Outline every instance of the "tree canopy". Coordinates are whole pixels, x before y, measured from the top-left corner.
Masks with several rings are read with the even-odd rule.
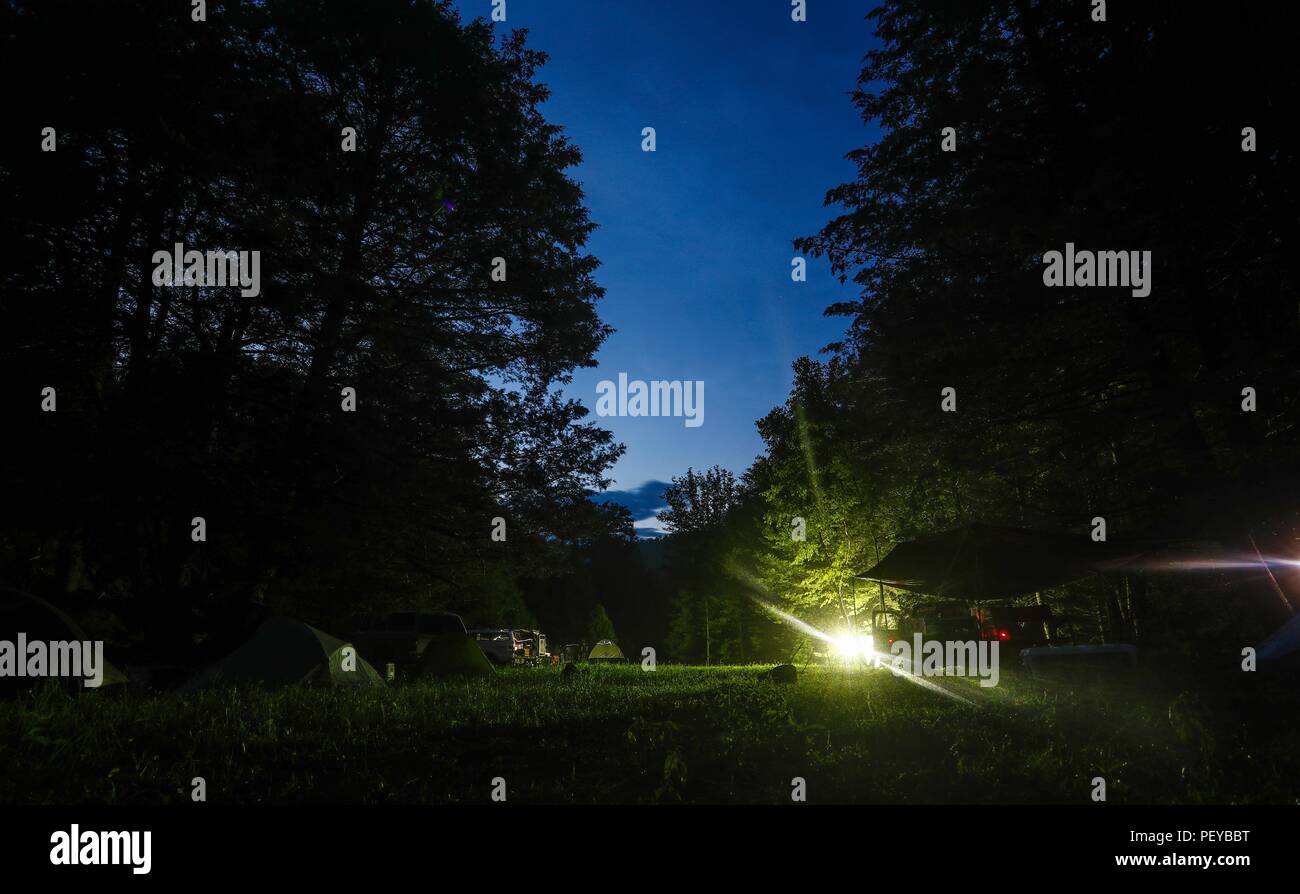
[[[1223,11],[1184,3],[1111,4],[1106,23],[1094,22],[1087,5],[1031,0],[968,3],[892,0],[872,12],[883,46],[867,55],[852,99],[880,138],[849,153],[857,175],[825,196],[835,216],[819,232],[795,240],[797,250],[824,259],[857,295],[826,310],[847,320],[846,332],[822,360],[798,360],[789,400],[758,423],[767,450],[744,476],[744,507],[727,527],[725,558],[734,582],[828,624],[839,622],[884,594],[852,578],[899,541],[973,520],[1088,535],[1091,518],[1103,516],[1112,535],[1195,535],[1286,550],[1296,538],[1297,423],[1300,419],[1300,314],[1295,297],[1297,72],[1285,37],[1262,10]],[[1258,626],[1277,603],[1227,598],[1220,587],[1171,586],[1142,606],[1145,582],[1111,582],[1105,597],[1075,592],[1072,607],[1091,616],[1093,637],[1133,631],[1144,614],[1149,634],[1222,621],[1224,613],[1252,613]],[[1151,251],[1150,295],[1125,288],[1048,288],[1043,257],[1069,243],[1081,250]]]
[[[581,153],[541,112],[543,54],[528,47],[525,33],[497,34],[485,21],[462,22],[447,0],[380,0],[374,4],[210,2],[205,23],[191,22],[188,4],[54,2],[6,4],[0,14],[5,43],[0,75],[11,88],[10,125],[0,153],[0,195],[9,261],[0,279],[0,344],[11,428],[3,479],[7,508],[0,549],[5,578],[39,592],[111,593],[169,617],[253,599],[313,615],[412,602],[477,612],[517,599],[515,577],[558,567],[568,546],[629,525],[586,499],[622,449],[560,390],[576,367],[588,366],[610,329],[597,316],[596,259],[583,251],[592,228],[579,185],[566,174]],[[250,298],[231,288],[157,286],[151,256],[178,243],[187,249],[260,252],[260,293]],[[54,388],[58,409],[42,413],[42,388]],[[56,151],[41,151],[43,127],[56,132]],[[206,521],[206,541],[191,538],[194,517]],[[505,540],[491,539],[495,517],[505,520]]]

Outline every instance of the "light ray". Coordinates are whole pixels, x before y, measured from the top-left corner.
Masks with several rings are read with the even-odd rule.
[[[888,656],[881,656],[868,646],[865,652],[856,644],[852,651],[866,662],[876,667],[884,667],[896,676],[918,685],[927,690],[976,708],[978,703],[964,695],[941,686],[917,674],[910,673],[895,666]],[[820,630],[807,622],[779,608],[765,600],[750,594],[752,600],[779,619],[802,632],[833,645],[838,645],[844,641],[845,637],[837,637]],[[848,634],[850,636],[860,639],[860,635]]]

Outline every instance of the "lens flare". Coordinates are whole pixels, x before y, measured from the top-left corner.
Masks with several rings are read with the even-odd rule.
[[[868,661],[874,657],[874,650],[871,638],[854,632],[842,632],[831,637],[831,642],[835,655],[842,660],[851,662],[856,661]]]
[[[1265,556],[1257,557],[1244,554],[1221,554],[1221,555],[1189,557],[1185,558],[1173,557],[1159,559],[1139,560],[1121,566],[1126,570],[1133,569],[1153,572],[1202,571],[1222,571],[1240,569],[1266,570],[1270,566],[1279,566],[1285,568],[1293,568],[1300,567],[1300,561],[1289,557],[1275,556]]]
[[[788,624],[803,633],[825,641],[830,642],[832,638],[818,629],[799,618],[781,609],[767,600],[751,593],[747,594],[754,603],[780,620]]]
[[[870,638],[855,633],[845,633],[837,636],[826,633],[791,614],[782,610],[771,603],[754,595],[748,594],[754,602],[773,615],[801,632],[830,644],[834,652],[839,656],[850,654],[877,667],[886,669],[896,676],[946,698],[974,707],[978,706],[976,702],[964,695],[939,685],[932,681],[897,667],[888,655],[875,652]]]

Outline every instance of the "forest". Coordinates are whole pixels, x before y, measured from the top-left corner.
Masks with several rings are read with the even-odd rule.
[[[844,146],[857,176],[827,187],[825,226],[790,236],[795,253],[826,262],[849,296],[824,311],[844,322],[841,339],[795,364],[789,397],[756,423],[765,449],[748,469],[683,469],[666,491],[665,541],[636,541],[626,509],[597,501],[623,448],[564,387],[609,337],[583,191],[570,174],[582,153],[543,113],[545,56],[522,33],[462,19],[449,2],[212,2],[203,29],[147,0],[109,5],[53,0],[4,4],[1,74],[11,89],[0,167],[6,264],[0,272],[0,358],[6,421],[0,580],[62,606],[108,642],[161,661],[203,639],[236,641],[273,612],[344,630],[345,618],[402,607],[458,611],[470,624],[542,625],[558,640],[616,637],[629,655],[652,645],[666,661],[725,663],[788,660],[802,645],[769,605],[825,625],[861,623],[870,605],[915,598],[859,579],[897,543],[973,521],[1086,535],[1093,518],[1105,517],[1111,537],[1198,540],[1230,553],[1297,557],[1296,453],[1300,407],[1295,70],[1289,37],[1254,6],[1233,11],[1161,0],[1113,13],[1105,28],[1055,2],[889,2],[870,13],[883,45],[866,56],[851,101],[864,119],[862,143]],[[1131,639],[1191,662],[1216,642],[1227,659],[1294,613],[1295,565],[1275,575],[1128,575],[1049,594],[1095,640]],[[153,257],[178,245],[259,255],[259,290],[159,285]],[[1043,266],[1067,244],[1142,256],[1146,287],[1048,288]]]
[[[149,661],[186,660],[195,638],[238,643],[268,614],[286,614],[346,632],[348,617],[403,607],[443,608],[501,625],[528,621],[521,579],[545,579],[601,538],[631,538],[625,512],[589,501],[622,449],[562,387],[576,367],[589,366],[609,329],[598,317],[597,260],[583,250],[592,228],[579,186],[566,174],[582,154],[538,109],[548,93],[536,76],[546,57],[517,33],[497,41],[486,20],[461,21],[449,3],[211,3],[202,27],[160,2],[93,4],[57,0],[0,7],[10,122],[0,158],[6,264],[0,275],[0,347],[7,421],[0,579],[74,613],[90,632]],[[154,255],[176,245],[259,257],[260,290],[158,285]],[[505,519],[505,538],[493,539],[494,519]]]
[[[729,662],[789,657],[795,632],[772,621],[759,599],[824,626],[863,623],[878,600],[907,607],[919,597],[857,579],[896,543],[975,522],[1088,536],[1093,518],[1104,517],[1110,538],[1204,544],[1222,566],[1193,573],[1127,574],[1065,587],[1048,595],[1087,641],[1135,641],[1174,662],[1233,666],[1242,649],[1290,618],[1300,594],[1296,448],[1300,415],[1300,314],[1293,257],[1297,238],[1297,73],[1285,40],[1254,6],[1225,14],[1205,4],[1150,3],[1112,13],[1105,29],[1057,4],[1015,0],[974,4],[901,1],[871,12],[885,47],[867,56],[852,101],[883,138],[850,150],[858,175],[826,193],[831,219],[820,231],[795,239],[796,250],[824,260],[858,295],[825,310],[845,320],[844,336],[820,357],[799,360],[788,400],[757,423],[767,451],[741,475],[717,468],[675,477],[666,522],[678,558],[672,653]],[[1146,287],[1048,288],[1047,273],[1065,245],[1142,256]],[[807,539],[791,536],[799,519]]]

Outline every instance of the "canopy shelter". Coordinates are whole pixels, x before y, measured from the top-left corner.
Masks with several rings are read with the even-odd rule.
[[[856,577],[866,580],[879,581],[897,588],[964,601],[1020,596],[1082,579],[1093,573],[1112,570],[1160,546],[1152,543],[1116,544],[1092,541],[1088,534],[1073,535],[972,523],[948,531],[899,544],[882,560]]]

